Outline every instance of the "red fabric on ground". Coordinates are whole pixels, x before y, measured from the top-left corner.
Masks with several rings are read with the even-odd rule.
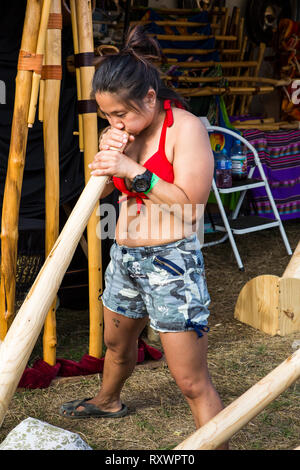
[[[28,388],[32,389],[41,388],[47,388],[55,377],[68,377],[95,374],[103,371],[104,358],[98,359],[87,354],[85,354],[79,362],[65,359],[57,359],[55,366],[51,366],[41,359],[36,361],[31,368],[26,368],[22,376],[18,386],[21,388]],[[139,339],[138,348],[138,354],[137,363],[141,363],[145,360],[157,360],[162,357],[162,353],[158,350],[146,344],[143,340]]]
[[[57,363],[59,363],[61,367],[59,371],[58,376],[63,377],[69,377],[74,376],[95,374],[101,372],[102,372],[103,368],[104,358],[99,359],[91,356],[86,353],[79,362],[71,360],[57,358]]]
[[[52,381],[58,374],[60,368],[60,364],[58,362],[55,366],[51,366],[41,359],[38,359],[34,364],[32,368],[26,368],[23,374],[19,383],[18,387],[25,388],[35,389],[36,388],[46,388],[50,385]]]

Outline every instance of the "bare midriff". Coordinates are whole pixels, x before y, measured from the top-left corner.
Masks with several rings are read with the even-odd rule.
[[[188,237],[194,232],[195,227],[192,223],[191,208],[187,205],[184,209],[178,204],[172,205],[170,209],[169,206],[162,204],[155,204],[149,199],[144,199],[142,204],[140,213],[137,215],[137,204],[135,199],[131,198],[121,203],[120,213],[116,228],[116,240],[119,245],[134,246],[152,246],[165,244]]]

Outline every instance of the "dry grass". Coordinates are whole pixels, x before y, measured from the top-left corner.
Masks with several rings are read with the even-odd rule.
[[[161,361],[155,369],[139,365],[124,387],[122,398],[129,408],[129,416],[116,420],[67,420],[57,413],[61,403],[76,398],[93,396],[99,388],[99,376],[94,376],[63,382],[55,382],[46,390],[19,390],[12,400],[0,432],[0,442],[5,438],[9,431],[25,418],[31,416],[77,433],[94,449],[133,450],[154,450],[171,449],[195,431],[190,411],[174,382],[165,363]],[[289,260],[278,231],[274,229],[241,237],[237,241],[246,270],[242,273],[238,270],[230,245],[226,244],[204,249],[207,277],[212,300],[209,339],[208,362],[213,381],[225,405],[228,405],[275,368],[293,352],[292,343],[300,338],[300,333],[284,337],[270,337],[233,319],[234,304],[241,289],[248,280],[262,274],[282,274]],[[231,439],[231,450],[265,449],[293,449],[300,445],[300,407],[299,402],[300,388],[299,381],[294,384]],[[87,351],[88,320],[86,312],[72,312],[58,311],[59,356],[77,360]],[[293,250],[299,239],[299,225],[296,221],[284,224]],[[32,353],[32,361],[40,355],[40,343]]]

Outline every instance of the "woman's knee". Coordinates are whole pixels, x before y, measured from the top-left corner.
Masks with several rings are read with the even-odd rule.
[[[137,351],[137,342],[130,339],[128,341],[124,338],[117,338],[113,335],[106,333],[104,336],[104,342],[106,349],[110,351],[110,353],[114,355],[114,357],[120,361],[120,362],[124,361],[125,362],[129,359],[131,359],[133,355],[136,355]]]
[[[177,384],[184,396],[189,399],[193,399],[197,398],[206,393],[211,385],[211,382],[208,375],[207,377],[206,373],[203,377],[194,377],[185,375],[181,376],[174,377]]]

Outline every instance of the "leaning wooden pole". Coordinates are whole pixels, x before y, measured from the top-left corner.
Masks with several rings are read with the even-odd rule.
[[[238,431],[265,408],[265,407],[275,399],[300,377],[300,349],[299,349],[275,369],[236,400],[188,438],[176,447],[175,450],[211,450],[216,449],[222,444],[226,442]]]
[[[98,151],[98,134],[96,102],[90,99],[92,80],[95,72],[94,61],[94,54],[93,31],[91,2],[84,0],[76,0],[76,13],[78,32],[79,52],[76,57],[76,62],[80,69],[81,99],[78,103],[79,107],[79,114],[82,114],[83,123],[85,182],[87,183],[90,177],[90,172],[88,165],[92,161],[94,156]],[[102,356],[103,337],[103,306],[101,300],[101,296],[103,288],[102,283],[102,269],[101,242],[97,235],[97,227],[99,223],[99,207],[98,204],[87,226],[88,252],[89,286],[90,335],[89,354],[94,357],[99,358]],[[71,8],[75,5],[71,4]]]
[[[45,47],[46,38],[51,4],[51,0],[42,0],[42,10],[37,44],[36,49],[36,56],[43,58]],[[35,121],[36,110],[37,106],[38,98],[39,88],[41,77],[42,68],[38,69],[40,70],[35,70],[33,74],[32,81],[32,86],[30,102],[28,117],[28,127],[32,127]]]
[[[74,55],[76,56],[79,52],[78,25],[77,27],[76,9],[75,0],[70,0],[70,7],[72,27],[73,39]],[[84,145],[83,132],[83,118],[82,114],[78,114],[79,147],[81,152],[83,152]],[[81,89],[80,68],[75,66],[76,81],[77,85],[77,95],[78,101],[81,101]]]
[[[35,55],[38,36],[42,1],[28,0],[25,15],[25,19],[16,79],[16,86],[10,146],[2,210],[1,245],[1,274],[0,297],[0,339],[4,339],[14,315],[15,305],[15,293],[18,235],[19,210],[27,143],[28,129],[27,122],[32,82],[32,70],[41,68],[42,63]]]
[[[257,61],[257,65],[254,71],[253,75],[255,76],[259,75],[259,74],[263,60],[266,48],[266,44],[264,43],[260,43],[258,53]],[[246,100],[246,113],[248,113],[249,109],[250,106],[252,101],[252,97],[250,95]]]
[[[71,260],[84,230],[105,187],[107,177],[96,177],[92,176],[78,200],[60,235],[48,256],[42,268],[12,324],[0,348],[0,426],[3,421],[10,402],[16,389],[34,346],[42,329],[45,319]]]
[[[52,0],[46,40],[45,57],[45,61],[42,72],[42,76],[44,83],[44,98],[43,123],[44,145],[45,179],[45,255],[48,256],[59,234],[59,162],[59,108],[61,81],[62,77],[61,58],[61,35],[62,25],[61,0]],[[43,355],[44,361],[53,366],[56,362],[56,297],[55,297],[49,311],[45,322],[43,340]]]

